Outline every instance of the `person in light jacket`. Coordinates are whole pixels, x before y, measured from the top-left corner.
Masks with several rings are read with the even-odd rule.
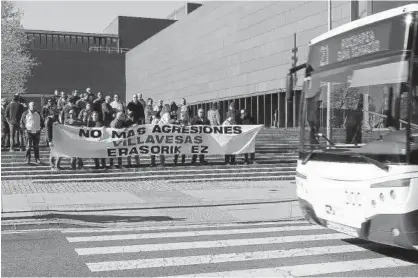
[[[170,125],[174,123],[174,120],[171,119],[171,114],[170,116],[171,109],[170,105],[166,104],[167,105],[164,105],[160,113],[161,117],[161,118],[158,123],[160,126],[165,125]],[[161,166],[165,166],[165,157],[164,155],[160,155],[160,160]]]
[[[210,122],[211,125],[214,126],[220,126],[221,124],[220,114],[218,108],[218,104],[217,102],[213,102],[212,107],[208,112],[208,116],[207,117]]]
[[[28,109],[23,113],[21,118],[20,125],[21,129],[25,131],[27,135],[27,141],[26,160],[28,164],[30,164],[31,156],[31,147],[34,151],[35,161],[36,165],[41,163],[39,155],[39,144],[41,135],[41,131],[44,127],[44,121],[41,115],[35,108],[34,102],[30,102]]]
[[[225,126],[234,125],[234,115],[232,113],[228,113],[227,116],[226,120],[224,121],[222,125]],[[227,164],[234,165],[235,163],[235,155],[225,155],[225,162],[226,166]]]

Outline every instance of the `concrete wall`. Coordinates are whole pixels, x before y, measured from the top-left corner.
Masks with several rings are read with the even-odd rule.
[[[125,95],[125,61],[124,54],[113,54],[97,52],[62,51],[40,50],[31,50],[32,55],[36,58],[40,65],[34,68],[32,72],[32,76],[26,82],[27,94],[51,94],[54,89],[59,89],[71,94],[71,90],[76,89],[83,90],[88,87],[91,87],[93,92],[101,91],[106,94],[111,93],[119,93],[123,98]]]
[[[146,97],[161,98],[167,101],[174,100],[178,101],[181,97],[186,97],[191,103],[219,99],[228,99],[238,96],[259,93],[269,90],[285,89],[285,73],[291,65],[291,50],[294,41],[293,34],[297,32],[298,64],[307,60],[307,45],[310,39],[327,31],[327,2],[275,1],[277,2],[208,2],[185,18],[162,31],[126,54],[126,64],[127,99],[131,98],[132,93],[143,92]],[[350,21],[350,1],[333,1],[333,23],[334,27]]]

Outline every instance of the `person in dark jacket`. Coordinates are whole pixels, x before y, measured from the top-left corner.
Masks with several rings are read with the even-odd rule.
[[[28,164],[30,164],[31,156],[31,149],[33,146],[35,159],[36,164],[40,164],[39,149],[39,144],[41,135],[41,131],[44,127],[44,121],[41,115],[35,108],[34,102],[30,102],[27,110],[22,114],[20,124],[21,129],[25,131],[27,136],[27,141],[26,160]]]
[[[97,98],[93,101],[93,105],[92,109],[95,111],[99,112],[100,118],[102,118],[102,105],[105,101],[105,97],[104,99],[102,92],[98,92],[97,94]]]
[[[247,110],[243,109],[241,109],[241,117],[240,124],[243,125],[254,125],[255,123],[254,118],[249,115]],[[251,153],[250,155],[251,159],[249,161],[248,158],[248,153],[244,154],[244,164],[251,164],[255,163],[256,165],[255,158],[255,153]]]
[[[192,119],[191,123],[192,127],[194,125],[201,125],[210,126],[210,123],[208,119],[204,117],[204,109],[202,108],[201,107],[198,111],[198,115]],[[199,156],[199,160],[201,164],[207,164],[207,161],[204,160],[204,154],[200,154]],[[192,158],[192,164],[195,164],[197,159],[197,155],[193,155]]]
[[[99,113],[97,111],[93,111],[95,112],[92,112],[91,116],[87,123],[87,127],[97,127],[99,128],[104,127],[103,123],[100,119]],[[104,158],[94,158],[95,168],[98,169],[100,168],[100,164],[103,169],[106,168],[106,159]]]
[[[93,112],[94,112],[92,108],[92,104],[90,103],[86,103],[86,108],[80,111],[79,116],[78,114],[78,119],[82,121],[84,125],[88,125],[88,121],[92,120],[91,119],[91,116]]]
[[[143,100],[143,95],[142,93],[138,93],[137,95],[138,97],[138,101],[142,104],[143,108],[144,109],[145,109],[146,103],[144,99]]]
[[[70,111],[72,110],[74,113],[75,117],[77,117],[79,112],[76,107],[76,102],[74,98],[72,97],[70,97],[67,104],[63,107],[60,117],[61,121],[61,123],[66,123],[64,122],[68,119],[70,119],[69,112]]]
[[[105,97],[105,101],[102,105],[102,111],[103,117],[102,119],[104,126],[109,127],[113,119],[113,109],[110,104],[111,102],[111,97],[112,96],[108,95]]]
[[[132,114],[130,115],[133,117],[133,121],[139,124],[142,124],[145,118],[144,111],[142,104],[138,101],[138,97],[135,93],[133,96],[133,100],[127,104],[127,110],[130,110]]]
[[[74,109],[70,109],[68,112],[68,119],[66,119],[64,123],[65,125],[81,127],[82,126],[84,126],[84,123],[80,120],[77,117],[76,110]],[[83,166],[83,162],[81,158],[71,158],[71,166],[73,170],[75,170],[78,163],[78,169],[81,169]],[[58,165],[57,168],[59,168]]]
[[[18,102],[19,98],[17,95],[14,95],[12,100],[7,106],[5,112],[5,116],[10,128],[10,151],[14,153],[14,147],[18,146],[17,145],[17,137],[20,129],[19,124],[23,110],[23,106]],[[20,142],[21,146],[20,146],[22,150],[24,148],[23,143],[25,142]]]
[[[1,101],[1,122],[2,120],[1,127],[1,146],[6,148],[10,148],[10,128],[5,115],[5,111],[7,106],[7,100],[6,98],[2,98]]]
[[[239,125],[240,123],[240,114],[238,110],[237,111],[235,102],[231,102],[229,106],[229,109],[225,118],[226,119],[230,117],[232,117],[231,124],[234,125]]]
[[[123,112],[118,112],[116,115],[115,119],[110,123],[110,127],[113,128],[120,129],[125,127],[125,116]],[[122,157],[118,157],[118,166],[116,167],[121,168],[122,166]],[[110,158],[109,163],[111,168],[113,165],[113,158]]]
[[[59,112],[57,109],[53,98],[49,98],[51,99],[48,99],[47,104],[43,107],[42,111],[42,115],[45,122],[46,132],[47,130],[46,143],[48,147],[50,145],[48,144],[52,141],[53,131],[52,133],[53,123],[59,120],[58,119]]]
[[[125,127],[130,128],[128,127],[133,127],[141,123],[138,122],[138,118],[135,117],[135,113],[128,108],[127,109],[127,115],[124,126]],[[128,167],[131,167],[132,165],[132,157],[128,155],[127,160]],[[139,155],[135,155],[136,166],[138,167],[140,164],[140,159]],[[138,103],[141,105],[139,102]]]

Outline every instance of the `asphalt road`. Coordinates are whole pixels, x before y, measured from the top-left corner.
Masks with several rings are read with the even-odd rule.
[[[404,250],[357,240],[321,227],[309,225],[303,221],[291,222],[180,226],[104,229],[71,229],[51,231],[2,232],[2,277],[16,276],[59,277],[65,276],[162,277],[184,275],[198,277],[211,276],[234,277],[281,277],[322,276],[345,277],[416,277],[418,273],[418,252]]]

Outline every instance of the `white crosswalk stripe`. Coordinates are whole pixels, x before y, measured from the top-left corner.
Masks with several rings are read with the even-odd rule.
[[[114,235],[97,236],[83,237],[67,237],[68,242],[80,242],[103,241],[128,240],[159,238],[190,237],[212,235],[221,235],[244,234],[262,233],[277,232],[292,231],[315,230],[321,230],[324,228],[317,226],[289,226],[287,227],[275,227],[269,228],[247,229],[221,230],[194,231],[190,232],[180,232],[160,233],[138,234]]]
[[[379,269],[409,267],[417,264],[396,258],[389,258],[367,250],[373,243],[352,244],[339,240],[352,239],[351,237],[300,221],[279,223],[265,223],[181,226],[105,229],[74,229],[62,231],[91,272],[103,274],[113,271],[120,272],[120,277],[127,271],[137,276],[156,276],[151,274],[162,270],[168,276],[181,274],[178,277],[295,277]],[[208,265],[223,265],[221,269],[207,269]],[[295,264],[287,265],[288,260],[298,260]],[[182,269],[172,273],[172,268]],[[334,261],[326,261],[330,257]],[[272,265],[272,261],[280,264]],[[347,259],[345,254],[351,254]],[[248,263],[252,265],[246,269]],[[225,271],[225,263],[228,267]]]
[[[407,266],[412,266],[416,264],[401,260],[390,258],[376,258],[378,259],[355,260],[339,262],[334,262],[315,264],[310,264],[291,266],[279,267],[275,268],[255,269],[240,271],[221,272],[213,273],[202,273],[195,275],[171,276],[172,277],[299,277],[330,274],[340,272],[368,270]]]

